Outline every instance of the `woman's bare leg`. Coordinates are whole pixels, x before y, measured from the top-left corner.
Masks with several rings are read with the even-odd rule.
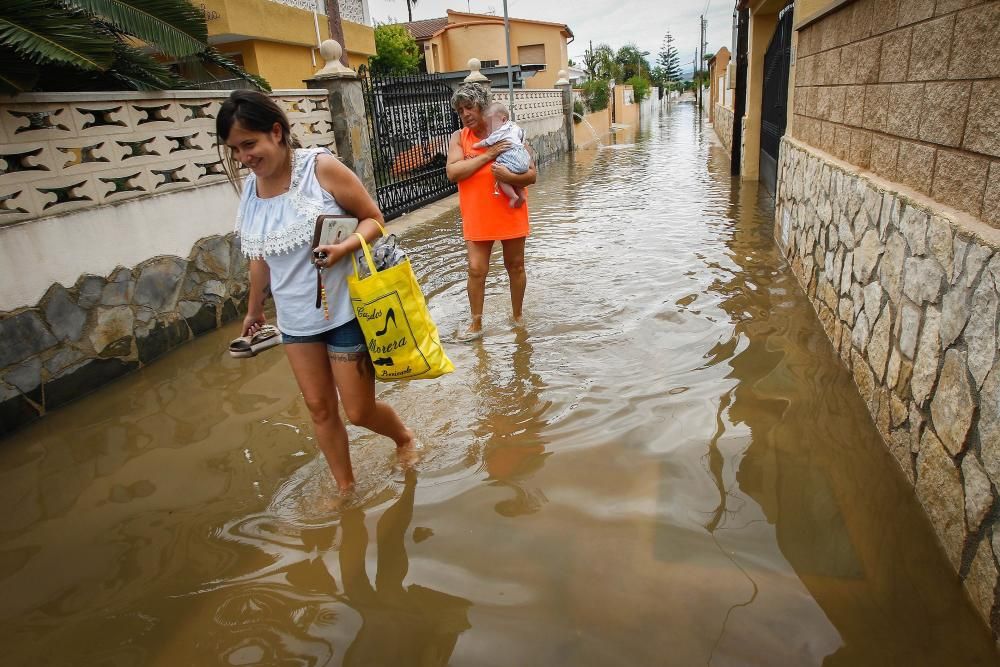
[[[324,456],[341,492],[349,491],[355,483],[350,457],[346,427],[339,415],[335,382],[325,343],[296,343],[283,346],[313,422],[317,443]]]
[[[376,400],[374,371],[367,352],[346,354],[342,353],[331,353],[330,359],[334,380],[347,417],[351,423],[392,439],[397,446],[397,454],[401,460],[409,461],[415,450],[414,433],[407,428],[393,408],[384,402]]]
[[[470,307],[470,324],[466,333],[476,333],[482,331],[482,315],[484,303],[485,285],[492,249],[494,242],[466,241],[468,260],[468,268],[467,291]]]
[[[515,322],[520,323],[523,317],[522,310],[527,281],[524,262],[525,237],[502,241],[504,265],[509,278],[512,309],[512,316]]]

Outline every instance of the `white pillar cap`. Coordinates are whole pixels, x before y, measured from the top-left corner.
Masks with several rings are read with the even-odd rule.
[[[468,62],[468,66],[470,73],[464,80],[465,82],[486,83],[488,84],[489,79],[481,73],[481,63],[479,59],[475,58],[471,58]]]
[[[315,73],[314,78],[320,78],[357,77],[357,73],[353,70],[343,65],[340,61],[343,51],[342,46],[336,41],[332,39],[327,39],[322,42],[320,46],[320,53],[325,61],[324,67]]]

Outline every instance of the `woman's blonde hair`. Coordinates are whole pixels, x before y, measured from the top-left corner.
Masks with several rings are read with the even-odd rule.
[[[222,105],[216,117],[217,150],[224,164],[228,179],[235,189],[239,192],[242,178],[242,168],[233,157],[231,150],[222,151],[234,124],[238,121],[242,128],[249,131],[270,133],[275,123],[281,127],[282,133],[281,143],[290,151],[302,146],[291,132],[289,120],[284,112],[272,98],[257,91],[247,90],[234,90]]]

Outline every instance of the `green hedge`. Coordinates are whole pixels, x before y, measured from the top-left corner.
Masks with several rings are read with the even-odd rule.
[[[592,112],[600,111],[606,109],[609,103],[609,81],[601,79],[587,80],[582,87],[582,94],[585,105]]]

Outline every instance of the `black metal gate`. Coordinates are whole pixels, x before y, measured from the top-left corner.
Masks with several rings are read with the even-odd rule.
[[[457,186],[446,179],[445,168],[451,133],[460,128],[459,119],[451,107],[452,88],[442,76],[431,74],[399,76],[380,76],[363,67],[358,70],[361,79],[373,159],[378,203],[387,220],[456,192]]]
[[[784,135],[787,122],[788,77],[791,59],[791,47],[793,8],[790,4],[779,13],[778,24],[765,55],[762,97],[762,107],[760,145],[760,179],[772,194],[776,192],[777,164],[781,137]]]

